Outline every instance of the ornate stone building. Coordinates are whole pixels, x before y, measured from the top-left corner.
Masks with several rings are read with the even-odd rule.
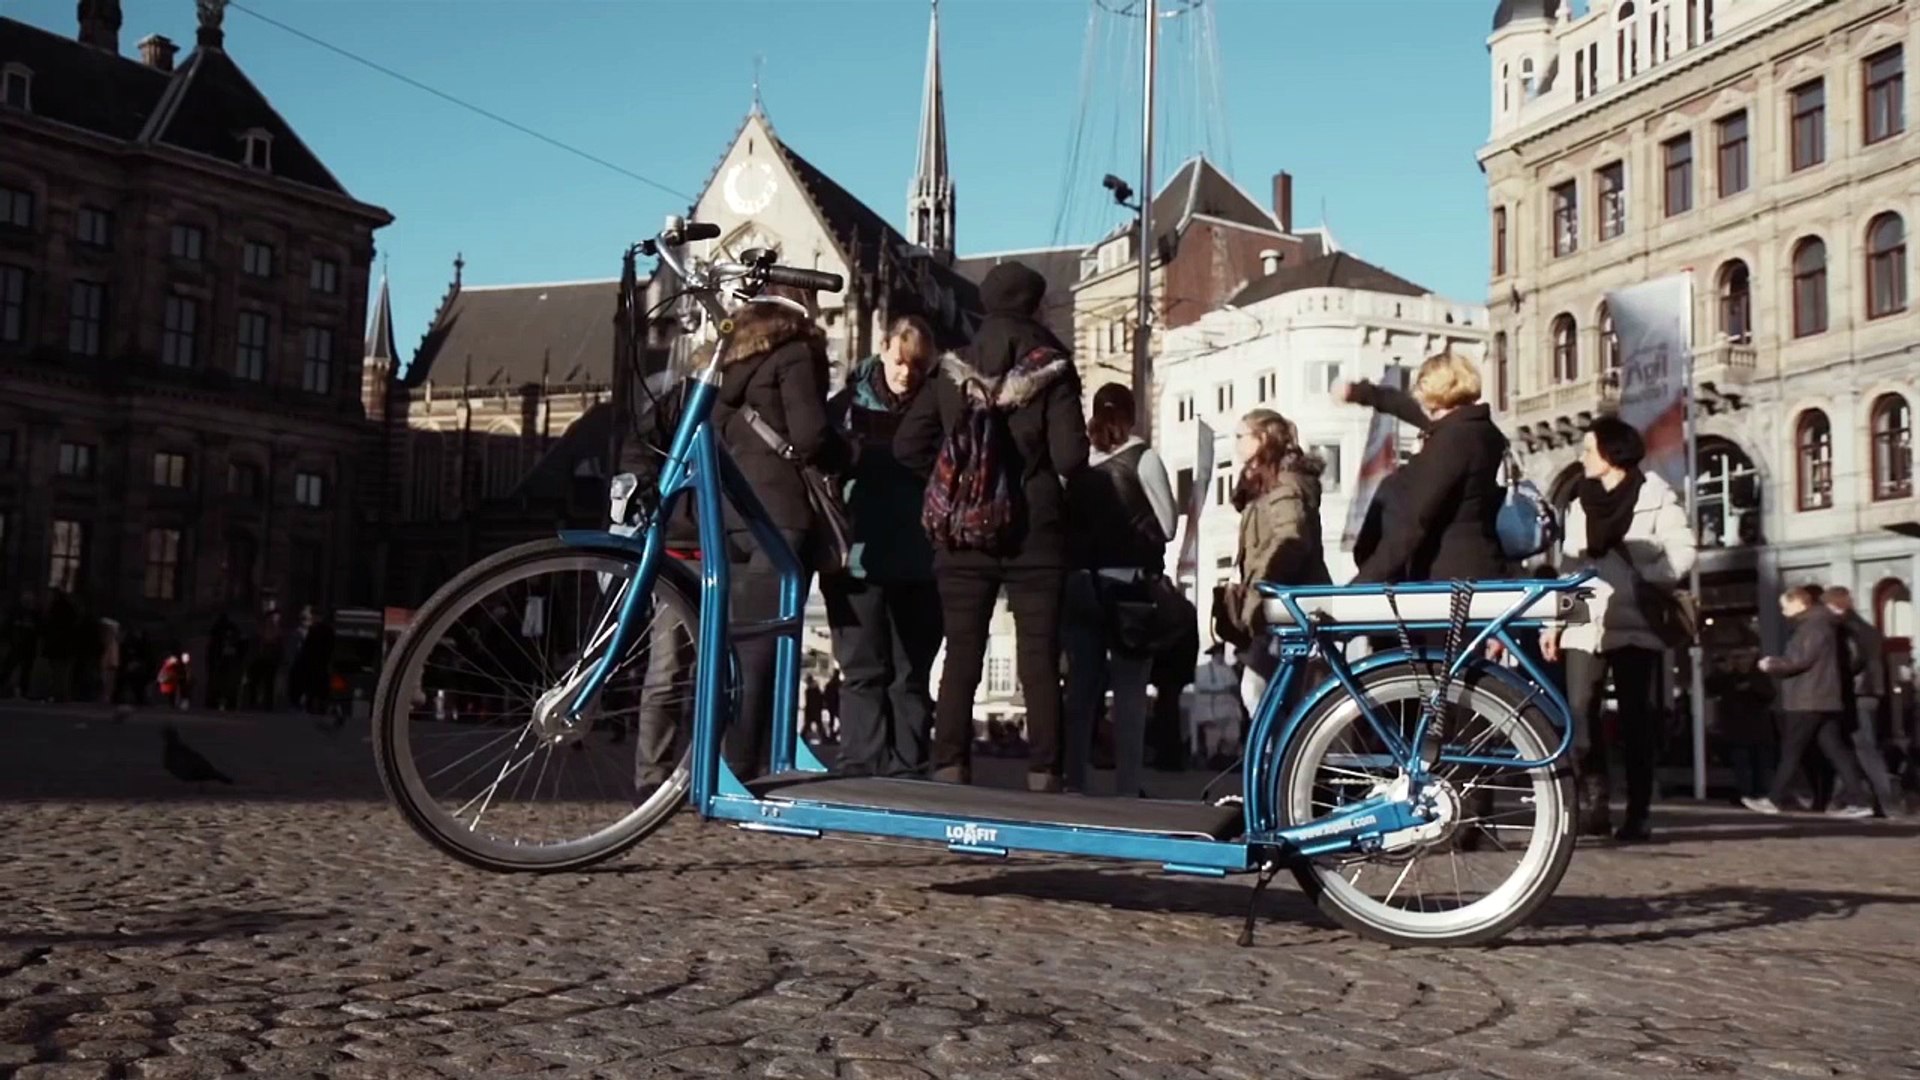
[[[1618,356],[1603,298],[1606,290],[1681,271],[1693,272],[1699,497],[1710,650],[1749,654],[1776,618],[1771,596],[1778,586],[1809,581],[1852,586],[1865,613],[1894,637],[1912,634],[1910,588],[1920,569],[1920,507],[1913,485],[1913,405],[1920,390],[1920,310],[1915,309],[1907,223],[1920,215],[1920,135],[1911,129],[1915,100],[1904,62],[1920,31],[1911,0],[1623,0],[1576,12],[1563,0],[1502,0],[1490,35],[1492,134],[1479,156],[1487,176],[1493,262],[1490,286],[1495,392],[1535,478],[1566,496],[1583,421],[1612,407]]]
[[[363,324],[374,234],[392,215],[351,196],[223,48],[222,2],[201,0],[195,50],[177,63],[174,43],[156,34],[140,40],[138,59],[120,55],[121,10],[117,0],[83,0],[76,38],[0,17],[0,573],[9,591],[52,588],[73,594],[95,612],[180,642],[205,631],[215,612],[252,609],[264,599],[323,606],[367,600],[374,584],[358,560],[361,462],[374,432],[360,406],[360,358],[352,346]]]

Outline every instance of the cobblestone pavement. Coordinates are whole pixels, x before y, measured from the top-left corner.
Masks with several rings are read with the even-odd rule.
[[[157,716],[111,723],[100,710],[0,710],[0,1074],[29,1078],[280,1076],[936,1077],[1313,1078],[1920,1077],[1913,1023],[1920,985],[1920,834],[1885,824],[1754,818],[1718,808],[1669,808],[1659,820],[1664,842],[1634,849],[1583,848],[1558,898],[1502,948],[1392,951],[1337,931],[1279,882],[1256,948],[1232,944],[1249,884],[1165,879],[1148,870],[1069,861],[980,862],[929,849],[756,837],[682,817],[619,864],[593,873],[508,878],[467,870],[428,850],[380,799],[362,728],[322,734],[302,718],[183,716],[185,735],[240,782],[205,796],[160,772]]]

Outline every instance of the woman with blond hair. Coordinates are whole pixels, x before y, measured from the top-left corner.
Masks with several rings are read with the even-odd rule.
[[[1505,495],[1499,474],[1509,443],[1493,421],[1489,407],[1481,401],[1481,378],[1472,360],[1445,351],[1427,359],[1418,370],[1411,392],[1429,418],[1424,444],[1397,473],[1393,514],[1382,516],[1380,540],[1360,563],[1357,582],[1384,582],[1498,579],[1510,572],[1494,526]]]
[[[1252,644],[1243,657],[1247,668],[1242,687],[1243,700],[1252,712],[1276,667],[1260,617],[1262,597],[1254,586],[1258,582],[1292,585],[1330,584],[1331,580],[1325,561],[1320,518],[1323,461],[1302,449],[1295,424],[1279,413],[1258,408],[1244,415],[1237,428],[1235,450],[1244,463],[1231,500],[1241,515],[1238,551],[1240,582],[1236,627]]]

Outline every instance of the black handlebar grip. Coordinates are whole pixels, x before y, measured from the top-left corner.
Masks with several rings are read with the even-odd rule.
[[[780,266],[767,267],[766,279],[769,284],[782,285],[812,291],[839,293],[844,284],[841,276],[833,273]]]
[[[723,232],[719,224],[696,222],[688,222],[680,229],[680,238],[682,243],[688,243],[719,238]]]

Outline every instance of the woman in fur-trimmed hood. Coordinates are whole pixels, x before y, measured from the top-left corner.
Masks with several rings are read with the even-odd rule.
[[[794,550],[805,555],[814,521],[799,463],[785,459],[747,422],[750,409],[796,450],[799,461],[835,474],[844,467],[847,446],[827,417],[828,358],[824,335],[809,317],[780,304],[756,302],[735,313],[735,330],[722,364],[722,379],[710,422],[770,518]],[[775,637],[742,639],[737,645],[742,678],[739,719],[726,732],[725,753],[729,765],[743,781],[760,774],[771,723],[771,700]],[[745,523],[728,512],[729,558],[733,565],[731,608],[735,621],[764,621],[777,617],[778,579],[772,563],[747,531]]]
[[[1030,788],[1058,791],[1063,763],[1060,739],[1060,599],[1068,555],[1064,484],[1088,464],[1089,442],[1080,400],[1080,385],[1066,348],[1036,317],[1046,293],[1045,278],[1021,263],[1009,262],[993,267],[980,286],[986,316],[971,345],[942,359],[940,373],[919,394],[896,434],[894,451],[901,464],[924,476],[931,472],[946,436],[966,415],[968,386],[982,380],[998,389],[994,399],[1006,422],[1002,464],[1012,488],[1013,527],[997,552],[936,550],[935,563],[948,641],[937,708],[933,764],[935,780],[969,783],[973,704],[983,665],[988,627],[996,598],[1004,587],[1015,621],[1018,677],[1027,689]]]

